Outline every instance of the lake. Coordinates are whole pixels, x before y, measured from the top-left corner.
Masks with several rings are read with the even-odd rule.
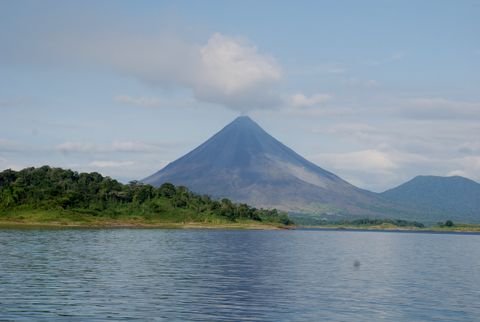
[[[302,230],[270,231],[128,229],[1,229],[0,234],[0,320],[73,321],[135,320],[142,321],[378,321],[472,321],[480,318],[480,235]]]

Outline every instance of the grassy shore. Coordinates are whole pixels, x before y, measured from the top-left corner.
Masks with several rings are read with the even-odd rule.
[[[429,230],[440,231],[447,231],[466,232],[480,232],[480,224],[456,224],[453,226],[449,227],[445,226],[439,227],[433,227]]]
[[[213,215],[209,216],[195,216],[190,213],[178,211],[175,215],[155,216],[142,214],[138,215],[112,215],[81,213],[76,211],[58,210],[17,210],[0,213],[0,228],[154,228],[177,229],[248,229],[265,230],[307,228],[315,228],[337,230],[350,230],[415,231],[454,232],[480,232],[480,224],[455,224],[451,226],[433,226],[420,228],[415,226],[399,226],[388,223],[372,225],[330,224],[310,226],[296,226],[292,225],[286,226],[278,223],[255,221],[257,220],[239,219],[233,221]]]
[[[192,216],[179,215],[177,218],[156,216],[134,215],[107,216],[103,215],[81,214],[74,212],[66,211],[42,210],[24,210],[5,213],[0,213],[0,228],[154,228],[177,229],[262,229],[266,230],[279,229],[286,229],[287,226],[275,223],[257,221],[245,219],[232,221],[214,216],[203,216],[199,218]]]
[[[376,231],[374,230],[393,231],[422,231],[426,232],[430,231],[437,232],[480,232],[480,224],[456,224],[452,226],[434,226],[419,228],[421,227],[409,226],[396,226],[391,224],[371,225],[345,225],[334,224],[330,225],[303,226],[301,228],[316,228],[323,229],[342,230],[342,229],[349,230],[369,230]]]

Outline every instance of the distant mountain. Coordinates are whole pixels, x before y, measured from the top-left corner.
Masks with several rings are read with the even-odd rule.
[[[226,197],[239,202],[244,202],[260,207],[271,207],[295,213],[307,213],[322,216],[375,216],[392,217],[401,211],[377,194],[355,187],[334,174],[308,161],[264,131],[260,126],[247,116],[243,116],[236,119],[200,146],[142,181],[155,186],[168,182],[178,185],[183,185],[196,192],[221,198]]]
[[[393,202],[415,208],[421,210],[430,217],[440,220],[451,219],[466,222],[480,222],[480,184],[472,180],[458,176],[445,177],[437,176],[417,176],[411,180],[395,188],[383,192],[381,196]]]

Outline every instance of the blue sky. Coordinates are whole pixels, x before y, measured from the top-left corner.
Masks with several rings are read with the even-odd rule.
[[[4,1],[0,2],[0,169],[44,165],[67,167],[80,171],[97,171],[123,181],[143,178],[197,146],[240,114],[248,114],[271,134],[306,158],[363,188],[379,191],[392,187],[418,174],[461,175],[480,181],[480,1],[379,1]]]

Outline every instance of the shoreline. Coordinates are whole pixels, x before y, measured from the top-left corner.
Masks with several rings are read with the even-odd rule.
[[[387,227],[375,226],[371,227],[367,226],[363,227],[359,226],[297,226],[293,229],[305,230],[342,231],[361,231],[396,232],[403,233],[401,232],[409,233],[457,233],[480,234],[480,227],[473,227],[469,228],[463,226],[447,228],[435,227],[427,227],[423,228],[413,227]]]
[[[64,222],[32,222],[10,221],[0,221],[0,229],[16,229],[14,228],[27,229],[29,228],[34,229],[216,229],[239,230],[279,230],[292,229],[291,227],[283,226],[279,226],[271,224],[243,223],[221,223],[217,224],[213,223],[195,222],[187,222],[181,223],[169,222],[159,223],[125,222],[86,223]]]
[[[444,228],[428,227],[424,228],[412,227],[388,227],[374,226],[370,227],[350,226],[284,226],[265,223],[248,223],[244,222],[236,223],[219,223],[197,222],[169,222],[153,223],[139,222],[117,221],[81,223],[75,222],[40,222],[6,221],[0,221],[0,229],[202,229],[245,230],[286,230],[339,231],[362,232],[385,232],[408,233],[433,233],[438,234],[445,233],[468,234],[480,234],[480,226],[474,228],[460,227]]]

